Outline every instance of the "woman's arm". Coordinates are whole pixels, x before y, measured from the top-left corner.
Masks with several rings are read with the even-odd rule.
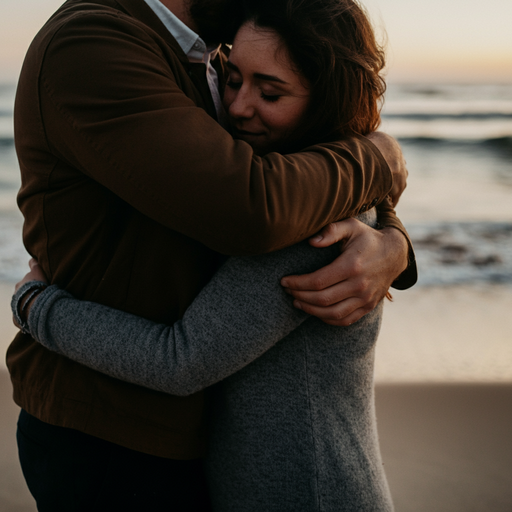
[[[292,306],[292,300],[280,287],[280,278],[284,275],[310,272],[330,262],[340,253],[336,246],[323,249],[312,248],[305,242],[268,255],[230,259],[217,273],[190,306],[181,320],[170,326],[160,324],[98,304],[79,300],[53,285],[41,293],[31,307],[28,322],[31,334],[43,345],[84,365],[116,378],[175,395],[188,395],[215,383],[237,371],[258,357],[303,322],[308,316]]]

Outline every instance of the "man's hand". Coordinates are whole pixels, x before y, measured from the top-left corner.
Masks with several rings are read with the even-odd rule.
[[[391,170],[393,178],[393,186],[389,195],[390,195],[393,207],[395,207],[400,197],[407,185],[407,181],[408,173],[405,160],[399,143],[392,137],[382,132],[373,132],[366,136],[379,150],[383,156]]]
[[[293,305],[331,325],[344,326],[350,325],[375,308],[386,294],[394,280],[408,267],[408,247],[406,239],[398,229],[390,228],[378,231],[355,219],[349,219],[328,225],[320,234],[310,240],[310,244],[316,247],[326,247],[343,240],[342,254],[331,264],[313,273],[299,276],[285,276],[280,283],[295,299]]]

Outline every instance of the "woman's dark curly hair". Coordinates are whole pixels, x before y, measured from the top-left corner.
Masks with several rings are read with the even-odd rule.
[[[299,136],[298,145],[329,141],[357,134],[365,135],[377,129],[380,124],[380,114],[381,102],[386,86],[380,74],[385,65],[384,49],[377,43],[372,26],[364,9],[352,0],[245,0],[243,21],[252,21],[257,27],[272,29],[280,36],[298,72],[306,78],[310,85],[311,99],[303,134]]]

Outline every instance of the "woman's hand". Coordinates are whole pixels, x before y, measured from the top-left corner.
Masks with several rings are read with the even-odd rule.
[[[29,262],[30,271],[24,276],[22,280],[15,285],[15,292],[22,286],[26,283],[32,281],[40,281],[48,284],[48,280],[44,272],[36,260],[33,257]],[[31,306],[39,294],[37,294],[31,298],[30,302],[24,309],[24,318],[28,318]],[[21,328],[16,319],[13,315],[13,322],[16,327]],[[20,307],[24,307],[24,302],[20,303]]]
[[[38,263],[36,259],[31,258],[29,262],[30,271],[24,276],[22,280],[15,285],[15,291],[17,291],[21,286],[27,282],[35,280],[43,282],[48,284],[48,280],[44,272]]]

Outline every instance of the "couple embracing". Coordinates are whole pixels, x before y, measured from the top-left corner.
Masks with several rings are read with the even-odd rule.
[[[68,0],[44,26],[29,49],[19,82],[15,111],[15,138],[23,178],[18,202],[25,217],[24,242],[35,261],[13,298],[13,310],[21,330],[6,355],[17,402],[22,408],[18,425],[18,441],[22,470],[40,511],[388,511],[393,509],[379,454],[373,404],[373,355],[382,313],[382,300],[390,287],[409,288],[417,279],[410,239],[392,210],[405,186],[406,172],[398,145],[378,132],[384,58],[363,9],[351,0]]]

